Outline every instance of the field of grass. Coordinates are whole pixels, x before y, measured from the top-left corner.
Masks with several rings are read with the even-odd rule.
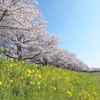
[[[71,71],[58,68],[58,69],[51,66],[41,66],[34,64],[35,65],[24,63],[24,61],[14,61],[13,59],[7,60],[4,59],[0,59],[0,100],[100,100],[100,73],[95,73],[79,72]]]

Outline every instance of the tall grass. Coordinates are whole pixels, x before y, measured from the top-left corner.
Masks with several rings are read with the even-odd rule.
[[[8,60],[2,59],[0,59],[0,100],[100,100],[100,79],[98,79],[100,75],[100,74],[89,73],[83,72],[78,72],[66,70],[58,68],[58,69],[51,66],[41,66],[34,64],[35,65],[24,63],[24,61],[15,61],[12,59]]]

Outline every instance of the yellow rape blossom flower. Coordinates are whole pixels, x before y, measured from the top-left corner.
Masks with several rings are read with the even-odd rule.
[[[31,71],[34,72],[34,70]]]
[[[10,63],[10,67],[13,67],[12,63],[11,65]]]
[[[56,90],[56,87],[54,87],[54,90]]]
[[[34,84],[36,83],[31,81],[30,84]]]
[[[9,83],[12,84],[13,82],[13,80],[9,80]]]
[[[24,60],[20,62],[22,63],[23,64],[24,64]]]
[[[36,70],[37,73],[40,71]]]
[[[38,78],[42,78],[42,76],[40,75],[38,75]]]
[[[6,48],[6,51],[8,51],[8,48]]]
[[[40,89],[40,86],[38,86],[38,89]]]
[[[27,71],[28,74],[31,74],[31,70],[29,68]]]
[[[37,64],[34,63],[34,67],[37,67]]]
[[[20,77],[20,79],[23,79],[23,77]]]
[[[13,62],[15,60],[12,58],[9,59]]]
[[[94,96],[97,96],[97,93],[95,92],[93,92]]]
[[[44,85],[47,86],[46,82]]]
[[[0,80],[0,85],[1,87],[2,83]]]
[[[39,82],[36,84],[40,85],[40,82]]]
[[[67,93],[68,97],[72,97],[72,96],[71,92],[67,91]]]
[[[70,79],[66,78],[66,82],[68,82],[68,80]]]
[[[30,77],[30,74],[27,74],[28,77]]]

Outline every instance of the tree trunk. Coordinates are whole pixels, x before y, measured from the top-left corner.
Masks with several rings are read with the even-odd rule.
[[[17,47],[17,52],[18,60],[22,60],[22,55],[21,54],[22,50],[21,49],[21,45],[18,44]]]

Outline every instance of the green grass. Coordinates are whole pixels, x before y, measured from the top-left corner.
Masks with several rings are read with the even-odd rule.
[[[58,68],[58,69],[51,66],[39,66],[35,64],[34,65],[30,64],[24,63],[24,61],[14,61],[13,59],[7,60],[4,59],[0,59],[0,100],[100,100],[100,73],[95,73],[79,72],[71,71]]]

